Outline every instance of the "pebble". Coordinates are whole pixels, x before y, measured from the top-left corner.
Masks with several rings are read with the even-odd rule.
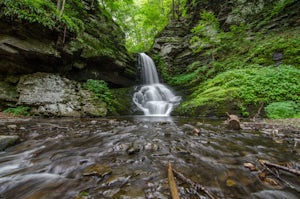
[[[11,124],[13,125],[8,125],[7,128],[12,129],[16,129],[17,127],[17,125]]]
[[[94,165],[88,166],[88,167],[84,169],[83,174],[85,176],[92,176],[103,177],[112,173],[112,171],[111,167],[108,167],[110,166],[103,164],[105,165],[97,164],[92,164]]]
[[[92,120],[90,123],[94,125],[98,123],[97,122],[96,120]]]

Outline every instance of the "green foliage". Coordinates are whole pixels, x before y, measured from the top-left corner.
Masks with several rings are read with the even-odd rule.
[[[281,66],[277,68],[270,67],[264,68],[256,71],[252,71],[255,72],[249,76],[242,84],[239,95],[243,100],[245,104],[256,103],[262,103],[260,102],[269,103],[279,101],[287,100],[291,100],[296,101],[300,100],[299,92],[300,90],[300,81],[299,83],[300,75],[300,70],[293,67],[287,66]]]
[[[266,24],[273,18],[283,11],[287,6],[297,1],[298,0],[280,0],[278,1],[277,1],[265,10],[264,14],[264,18],[261,22],[257,24],[256,28],[259,28]]]
[[[277,52],[281,52],[284,56],[283,63],[286,64],[298,65],[299,67],[300,59],[299,55],[300,51],[300,47],[299,49],[300,43],[299,32],[293,31],[289,32],[289,31],[284,32],[286,33],[276,34],[272,34],[265,38],[258,39],[249,50],[247,59],[253,63],[255,63],[265,65],[270,65],[274,63],[273,58],[273,53]]]
[[[300,112],[300,108],[299,104],[298,104],[293,101],[285,101],[283,102],[274,102],[268,105],[265,109],[266,112],[268,117],[272,119],[287,118],[291,118],[299,116]]]
[[[134,53],[139,52],[144,52],[149,50],[152,46],[155,37],[167,24],[172,16],[172,0],[139,0],[135,1],[131,0],[118,0],[114,1],[108,0],[100,1],[100,5],[111,14],[116,21],[122,28],[125,33],[126,37],[126,47],[129,51]],[[176,10],[175,14],[177,19],[184,13],[185,4],[186,0],[175,0],[176,6]]]
[[[21,20],[25,20],[31,23],[39,23],[46,27],[50,29],[63,29],[66,24],[68,29],[72,32],[79,32],[83,27],[83,22],[79,18],[79,13],[75,14],[71,7],[66,4],[66,12],[59,18],[59,12],[56,8],[56,4],[49,0],[24,0],[20,1],[10,0],[3,0],[0,2],[0,6],[3,7],[3,11],[1,12],[0,16],[4,16],[12,18],[16,18]],[[79,4],[78,0],[72,2],[74,5],[75,3]],[[85,10],[80,10],[83,12]]]
[[[210,75],[207,72],[209,71],[209,67],[205,65],[204,66],[200,66],[200,62],[199,61],[195,61],[197,62],[194,62],[188,66],[187,67],[187,73],[181,74],[177,76],[175,76],[168,82],[171,84],[177,86],[187,85],[188,86],[192,86],[197,83],[198,83],[203,80],[206,79],[206,75]]]
[[[3,111],[5,113],[10,113],[14,115],[15,116],[30,116],[30,109],[31,111],[30,107],[24,106],[18,106],[14,108],[9,108]]]
[[[114,105],[114,99],[115,99],[110,90],[108,87],[108,85],[105,81],[101,80],[88,79],[83,85],[84,88],[91,91],[95,94],[96,98],[101,100],[106,103],[110,112],[114,112],[114,108],[113,103]]]
[[[281,66],[279,67],[258,67],[243,69],[239,69],[229,70],[216,76],[215,78],[208,80],[199,85],[186,102],[183,103],[183,108],[203,106],[202,105],[218,102],[223,102],[227,100],[233,101],[234,100],[239,104],[240,110],[246,114],[245,107],[252,104],[258,104],[263,103],[268,104],[273,102],[290,100],[293,101],[300,101],[299,90],[300,92],[300,70],[290,66]]]
[[[212,47],[211,49],[215,49],[213,47],[218,44],[221,43],[219,31],[220,33],[219,23],[217,19],[214,14],[214,13],[203,10],[201,13],[200,18],[201,18],[199,21],[197,26],[196,26],[191,30],[194,35],[190,41],[193,47],[195,52],[201,52],[203,49]],[[214,52],[207,51],[205,52],[212,53]]]

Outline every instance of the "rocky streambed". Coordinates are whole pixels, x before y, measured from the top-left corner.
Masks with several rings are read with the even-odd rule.
[[[299,131],[296,120],[291,122],[290,127],[280,128],[287,124],[280,126],[262,122],[251,123],[244,123],[244,129],[239,131],[229,131],[222,121],[194,118],[164,117],[160,118],[154,117],[134,116],[130,117],[106,118],[99,119],[92,118],[28,119],[2,118],[0,126],[1,135],[19,135],[20,143],[0,152],[0,198],[127,198],[170,198],[170,194],[167,173],[167,165],[170,161],[173,167],[187,178],[194,182],[203,186],[218,198],[300,198],[300,178],[287,172],[278,171],[278,175],[283,181],[279,180],[268,173],[267,179],[272,179],[279,184],[275,185],[261,178],[260,174],[264,172],[256,160],[261,159],[280,164],[287,164],[291,167],[300,170],[300,147],[298,143]],[[176,178],[178,188],[181,198],[209,198],[204,192],[198,191],[191,185]],[[244,164],[251,163],[258,168],[251,171]]]

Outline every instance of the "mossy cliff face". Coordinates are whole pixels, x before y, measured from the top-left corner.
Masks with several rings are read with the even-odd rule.
[[[91,79],[97,79],[106,81],[110,87],[117,88],[129,87],[135,84],[136,75],[135,58],[125,50],[125,35],[109,14],[96,1],[82,0],[66,1],[63,12],[57,9],[56,0],[47,0],[43,1],[31,0],[24,1],[4,0],[0,2],[0,87],[0,112],[8,107],[23,106],[31,107],[31,113],[36,115],[57,116],[105,116],[107,112],[107,104],[98,99],[94,94],[82,88],[81,83]]]
[[[172,86],[184,97],[184,102],[172,113],[183,115],[225,116],[225,111],[247,117],[252,117],[259,112],[263,116],[264,108],[272,103],[290,101],[300,104],[300,99],[298,94],[300,90],[299,76],[300,72],[299,58],[300,46],[300,22],[299,3],[295,0],[287,0],[283,1],[275,0],[263,1],[259,0],[247,1],[243,0],[235,1],[196,1],[188,0],[186,5],[187,15],[179,20],[173,20],[157,37],[151,52],[165,81]]]
[[[86,0],[80,1],[76,0],[72,1],[67,1],[64,10],[63,15],[59,18],[59,11],[56,10],[56,1],[34,1],[14,2],[9,0],[5,0],[0,3],[1,10],[0,19],[0,71],[2,75],[7,74],[28,74],[36,72],[42,72],[57,73],[65,75],[71,79],[83,81],[89,79],[103,79],[113,86],[118,87],[131,86],[134,82],[136,73],[135,72],[133,57],[128,54],[124,46],[124,34],[118,25],[117,26],[106,11],[101,9],[97,4]]]

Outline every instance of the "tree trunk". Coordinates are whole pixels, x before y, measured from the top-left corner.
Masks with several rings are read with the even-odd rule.
[[[62,0],[62,3],[60,11],[59,17],[60,19],[62,15],[64,10],[66,0]]]
[[[61,0],[58,0],[57,3],[57,10],[60,10],[61,8]]]
[[[228,119],[224,122],[227,124],[228,128],[233,130],[237,130],[241,129],[240,124],[240,122],[238,116],[234,115],[230,115],[227,111],[226,113],[228,117]]]
[[[172,0],[172,18],[174,21],[175,17],[175,2],[174,1],[176,0]]]

